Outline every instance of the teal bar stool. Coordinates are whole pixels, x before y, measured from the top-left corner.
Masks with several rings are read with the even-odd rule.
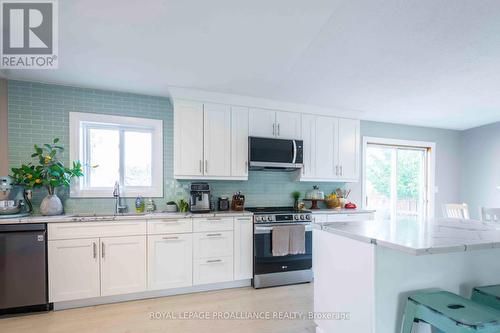
[[[495,309],[500,310],[500,285],[495,285],[491,286],[476,287],[473,290],[471,299],[476,302],[489,306]]]
[[[401,333],[411,333],[414,321],[422,321],[429,324],[441,332],[452,333],[466,333],[470,332],[493,333],[500,333],[500,311],[494,309],[446,291],[439,291],[435,292],[425,292],[416,294],[409,297],[407,301]]]

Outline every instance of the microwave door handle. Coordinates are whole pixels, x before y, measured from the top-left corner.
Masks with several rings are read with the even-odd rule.
[[[292,164],[295,164],[296,163],[297,153],[297,145],[295,140],[292,140],[293,146],[293,155]]]

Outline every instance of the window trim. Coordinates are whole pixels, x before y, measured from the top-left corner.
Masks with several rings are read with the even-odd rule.
[[[362,178],[362,205],[363,209],[366,209],[366,174],[365,170],[366,162],[366,149],[368,144],[391,146],[398,146],[408,148],[420,148],[427,149],[428,153],[427,158],[427,167],[428,173],[427,178],[427,207],[426,218],[435,218],[435,198],[436,190],[435,181],[436,159],[436,143],[424,141],[406,140],[386,138],[363,136],[363,144]]]
[[[109,123],[115,126],[128,127],[137,130],[141,128],[152,130],[152,186],[148,187],[132,186],[127,187],[120,183],[123,197],[135,197],[141,195],[147,197],[163,197],[163,120],[151,119],[88,113],[70,112],[69,115],[70,157],[70,161],[79,160],[84,163],[82,150],[83,146],[82,140],[83,136],[82,129],[80,125],[83,122],[95,123],[104,127]],[[70,189],[70,197],[75,198],[109,198],[113,197],[113,187],[91,188],[82,188],[81,179],[73,179]]]

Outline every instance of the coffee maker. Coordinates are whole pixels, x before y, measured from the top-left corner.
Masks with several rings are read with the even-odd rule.
[[[7,176],[0,176],[0,219],[5,218],[11,218],[27,216],[32,212],[32,203],[31,205],[32,194],[31,190],[25,190],[22,186],[14,185],[11,177]]]
[[[193,213],[206,213],[210,212],[210,204],[211,198],[210,187],[208,183],[198,182],[200,183],[191,183],[190,188],[190,211]]]

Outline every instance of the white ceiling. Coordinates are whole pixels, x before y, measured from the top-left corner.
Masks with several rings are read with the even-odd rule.
[[[363,119],[456,129],[464,129],[500,120],[500,1],[496,0],[190,0],[150,0],[146,1],[100,0],[59,0],[60,21],[59,70],[2,70],[3,77],[169,96],[169,86],[186,87],[210,91],[243,95],[318,106],[352,111]]]

